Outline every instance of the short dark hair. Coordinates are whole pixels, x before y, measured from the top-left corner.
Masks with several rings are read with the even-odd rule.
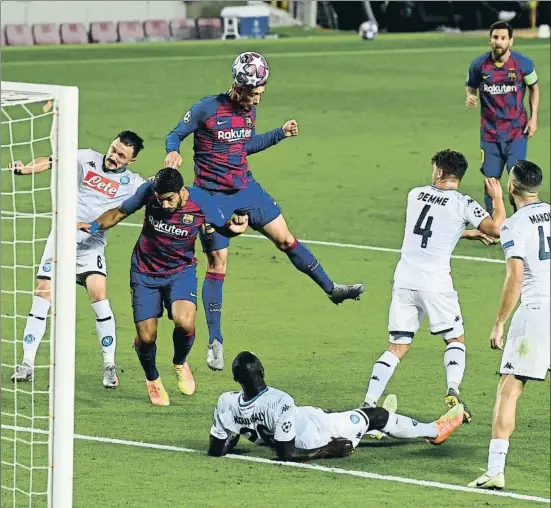
[[[449,176],[457,178],[461,180],[467,171],[468,163],[465,157],[462,153],[448,149],[446,149],[436,153],[432,158],[431,161],[436,167],[442,170],[445,176]]]
[[[178,170],[171,168],[162,168],[156,175],[153,181],[153,189],[156,194],[161,195],[171,192],[180,192],[180,191],[184,185],[183,177]]]
[[[506,29],[508,32],[509,38],[513,38],[513,29],[510,24],[504,21],[495,21],[490,27],[490,37],[491,37],[494,30]]]
[[[234,380],[244,386],[255,386],[259,380],[264,380],[264,368],[259,358],[254,354],[248,351],[242,351],[234,358],[232,365],[232,372]]]
[[[133,157],[136,157],[139,153],[144,147],[144,141],[139,135],[132,131],[126,130],[119,133],[116,137],[126,146],[133,147]]]
[[[513,166],[511,170],[513,173],[513,186],[521,193],[536,193],[541,185],[543,180],[542,171],[539,166],[532,162],[527,160],[518,160]]]

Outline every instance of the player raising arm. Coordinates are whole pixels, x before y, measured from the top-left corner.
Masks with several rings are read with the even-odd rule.
[[[241,385],[242,391],[226,392],[221,395],[214,413],[214,420],[211,428],[208,454],[212,456],[223,456],[236,446],[240,435],[245,435],[252,443],[268,445],[275,448],[279,461],[298,461],[323,458],[343,457],[353,452],[366,432],[380,429],[392,437],[404,439],[423,438],[432,444],[442,444],[463,422],[463,408],[459,405],[436,421],[429,423],[423,423],[381,408],[363,408],[340,412],[334,412],[311,406],[296,406],[292,397],[286,393],[266,385],[264,379],[264,366],[252,352],[245,351],[238,354],[232,365],[233,379]]]
[[[78,149],[75,169],[78,174],[77,203],[77,221],[88,221],[130,197],[144,181],[142,177],[128,169],[143,148],[143,140],[133,131],[122,131],[111,143],[105,155],[90,149]],[[116,388],[119,382],[116,372],[115,359],[116,337],[115,319],[107,295],[107,266],[105,256],[105,248],[107,243],[105,231],[91,237],[81,232],[77,237],[77,250],[76,281],[86,288],[96,317],[96,331],[103,355],[103,387],[108,388]],[[54,252],[53,236],[50,232],[38,270],[36,290],[23,334],[23,360],[12,377],[12,381],[23,382],[32,380],[35,358],[41,341],[46,331],[46,321],[51,302],[51,275]],[[19,160],[9,165],[16,175],[28,175],[49,170],[53,161],[52,157],[40,157],[25,165]]]
[[[270,70],[266,61],[259,53],[247,52],[239,55],[232,65],[233,83],[230,90],[215,96],[206,97],[192,106],[177,125],[166,137],[166,166],[178,168],[182,161],[179,151],[181,141],[193,133],[194,139],[194,155],[195,185],[209,192],[217,201],[218,205],[226,216],[231,216],[234,212],[248,216],[251,227],[271,240],[278,249],[285,253],[295,268],[309,277],[318,285],[335,305],[349,299],[357,301],[364,290],[364,284],[345,285],[335,284],[310,250],[291,233],[279,206],[254,178],[249,168],[247,156],[263,150],[299,133],[297,122],[289,119],[282,127],[260,134],[255,134],[256,110],[264,94]],[[207,351],[207,365],[214,370],[223,370],[223,338],[221,330],[222,291],[227,265],[229,240],[207,227],[201,238],[207,261],[207,271],[203,285],[202,296],[209,332],[209,345]]]
[[[498,237],[505,215],[501,186],[495,179],[487,179],[486,184],[487,192],[493,198],[494,214],[492,218],[475,200],[457,191],[468,166],[467,160],[461,153],[445,149],[435,154],[432,159],[432,184],[412,189],[408,194],[405,229],[400,259],[395,270],[392,297],[389,313],[389,347],[374,364],[364,402],[364,407],[375,407],[395,369],[407,353],[424,316],[428,316],[430,333],[441,336],[445,344],[444,360],[447,382],[446,406],[450,407],[462,403],[459,393],[459,387],[465,370],[466,356],[463,321],[457,293],[454,289],[451,273],[450,260],[453,251],[461,237],[474,238],[473,233],[465,236],[465,227],[470,224],[489,237]],[[465,411],[465,423],[471,420],[471,411],[463,403]]]
[[[549,204],[540,201],[538,194],[542,181],[542,170],[534,163],[524,160],[518,160],[509,174],[509,198],[516,212],[504,222],[501,233],[501,243],[505,254],[507,269],[500,305],[490,338],[490,344],[493,349],[503,349],[504,326],[520,299],[520,305],[513,315],[502,357],[500,371],[501,376],[493,413],[492,431],[486,472],[468,486],[486,489],[503,489],[505,485],[504,469],[510,439],[515,427],[517,404],[527,380],[544,380],[550,367],[550,275],[551,241],[550,225],[551,209]]]
[[[122,205],[106,212],[91,223],[80,223],[76,226],[93,236],[112,227],[145,206],[145,216],[142,230],[134,249],[131,261],[131,282],[133,313],[137,333],[135,349],[146,376],[146,384],[151,402],[155,405],[169,406],[169,398],[156,367],[157,320],[163,315],[163,305],[174,323],[173,338],[174,351],[173,366],[181,394],[192,395],[195,391],[195,381],[186,360],[195,339],[195,323],[197,292],[196,261],[194,254],[195,241],[199,230],[207,222],[222,235],[229,237],[239,235],[247,229],[248,217],[236,217],[230,220],[226,219],[212,198],[201,189],[184,187],[183,177],[176,169],[166,168],[159,171],[152,182],[144,183],[134,196],[124,201]]]
[[[490,43],[491,51],[484,54],[474,60],[470,67],[466,84],[466,105],[471,108],[477,108],[477,91],[480,97],[481,115],[480,145],[482,158],[482,172],[486,177],[501,178],[504,167],[509,171],[518,159],[525,159],[527,151],[527,138],[533,136],[537,129],[539,101],[539,90],[538,79],[533,62],[525,56],[510,49],[513,44],[513,31],[510,25],[499,20],[490,27]],[[529,93],[530,118],[528,118],[523,102],[527,88]],[[486,193],[485,198],[486,209],[490,214],[492,210],[491,197]]]

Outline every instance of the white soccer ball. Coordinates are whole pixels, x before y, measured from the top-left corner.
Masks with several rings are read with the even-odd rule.
[[[255,88],[266,84],[269,74],[269,67],[265,58],[257,52],[246,52],[237,56],[232,65],[232,74],[234,82],[238,85]]]
[[[378,25],[374,21],[368,20],[361,24],[359,30],[359,34],[362,39],[367,40],[371,40],[375,39],[378,33]]]

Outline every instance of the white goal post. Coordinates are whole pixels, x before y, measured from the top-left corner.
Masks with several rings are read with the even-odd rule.
[[[39,506],[54,508],[69,508],[73,506],[73,464],[76,294],[75,285],[76,250],[76,218],[78,123],[79,92],[77,87],[47,85],[1,81],[2,132],[2,241],[2,322],[2,387],[2,448],[13,449],[2,453],[2,506]],[[22,331],[27,316],[22,308],[31,302],[37,263],[42,252],[38,245],[45,238],[38,238],[37,225],[39,220],[51,228],[55,246],[52,267],[52,302],[50,317],[49,351],[43,363],[44,371],[50,376],[27,383],[11,383],[10,378],[22,353]],[[8,168],[8,164],[17,158],[18,149],[36,157],[53,155],[51,174],[16,176]],[[38,133],[38,120],[50,122],[50,131],[45,135]],[[38,395],[45,393],[44,414],[36,414]],[[45,465],[37,466],[39,454],[35,447],[43,444]],[[3,355],[7,346],[13,353],[10,359]],[[46,210],[39,213],[37,202]],[[51,153],[44,153],[50,144]],[[42,420],[44,428],[39,429]]]

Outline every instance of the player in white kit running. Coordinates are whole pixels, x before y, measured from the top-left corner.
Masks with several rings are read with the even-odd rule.
[[[123,131],[114,139],[105,155],[90,149],[80,149],[77,153],[76,170],[78,174],[77,209],[77,222],[91,221],[104,212],[119,205],[134,193],[144,180],[141,176],[128,170],[128,165],[134,162],[138,154],[143,148],[143,140],[133,131]],[[105,256],[106,237],[104,231],[92,236],[82,231],[77,231],[77,259],[76,274],[77,282],[87,289],[96,317],[96,330],[103,354],[103,385],[107,388],[116,388],[118,384],[115,362],[116,334],[115,321],[107,295],[106,281],[107,271]],[[23,360],[12,377],[12,381],[17,382],[32,381],[35,359],[39,345],[46,331],[46,321],[51,302],[51,275],[54,252],[54,240],[50,232],[37,274],[37,284],[32,306],[28,316],[23,335]],[[16,175],[28,175],[45,171],[51,168],[52,157],[40,157],[25,165],[20,160],[9,164]]]
[[[504,325],[520,299],[520,303],[512,318],[502,358],[500,370],[501,378],[498,386],[493,415],[492,436],[489,447],[487,472],[468,485],[485,489],[501,489],[505,487],[504,468],[509,445],[509,439],[514,430],[517,404],[527,380],[544,380],[550,367],[550,275],[551,241],[550,225],[551,213],[550,205],[539,200],[538,192],[542,182],[542,170],[535,164],[525,160],[518,160],[509,174],[509,199],[516,212],[503,224],[500,238],[507,264],[507,271],[499,309],[491,334],[490,342],[493,349],[503,349]]]
[[[214,420],[210,431],[209,456],[223,456],[236,446],[240,435],[244,435],[253,443],[264,444],[275,448],[279,460],[286,461],[341,457],[351,454],[367,431],[381,430],[393,437],[406,439],[411,438],[423,438],[432,444],[442,444],[463,422],[463,407],[458,405],[435,422],[423,423],[381,408],[363,408],[340,412],[334,412],[311,406],[296,406],[292,397],[286,393],[266,385],[264,379],[264,369],[259,359],[251,352],[245,351],[238,354],[232,365],[233,378],[242,386],[242,391],[226,392],[221,395],[214,413]]]
[[[448,408],[461,403],[465,408],[465,422],[471,422],[471,413],[461,400],[459,390],[465,368],[465,350],[463,321],[458,299],[451,276],[450,260],[453,250],[461,238],[476,239],[491,242],[491,237],[498,238],[502,223],[506,218],[500,182],[491,178],[486,180],[487,193],[493,198],[494,214],[492,218],[475,200],[457,191],[468,166],[467,160],[461,153],[444,149],[432,157],[432,184],[412,189],[408,194],[405,230],[400,259],[395,270],[392,297],[389,313],[389,347],[374,364],[367,392],[362,407],[375,407],[395,369],[409,350],[413,338],[425,316],[428,317],[430,334],[441,336],[446,345],[444,360],[448,390],[444,399]],[[464,231],[470,223],[476,230]]]

